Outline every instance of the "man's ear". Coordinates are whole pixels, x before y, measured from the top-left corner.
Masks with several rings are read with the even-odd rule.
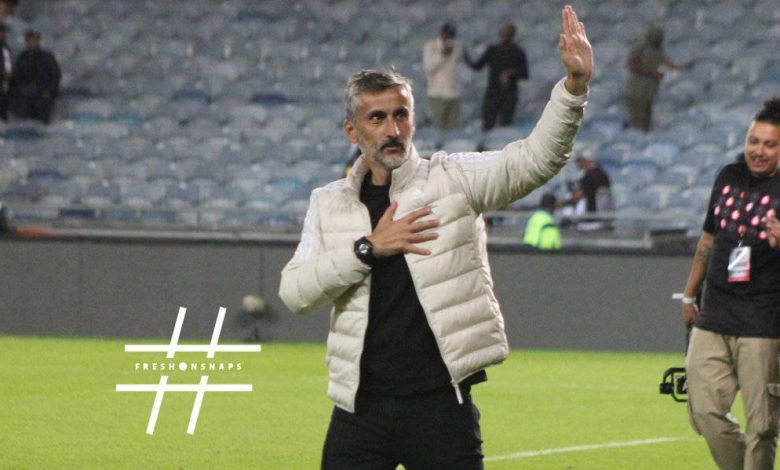
[[[350,143],[354,144],[358,144],[357,135],[357,131],[353,123],[349,120],[344,120],[344,130],[345,134],[350,142]]]

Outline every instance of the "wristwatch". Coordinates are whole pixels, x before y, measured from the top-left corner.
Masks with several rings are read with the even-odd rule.
[[[367,265],[373,267],[376,261],[376,258],[373,253],[373,249],[374,247],[371,241],[365,236],[357,240],[354,244],[354,251],[357,258]]]

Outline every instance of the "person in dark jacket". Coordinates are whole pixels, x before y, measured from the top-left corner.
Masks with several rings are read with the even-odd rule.
[[[501,43],[489,46],[479,59],[474,61],[464,52],[464,58],[467,64],[474,70],[481,70],[486,64],[489,69],[488,84],[485,92],[482,111],[483,115],[482,131],[486,132],[494,127],[498,118],[500,126],[507,126],[512,124],[518,99],[518,80],[529,78],[525,51],[514,42],[514,38],[516,30],[513,24],[507,23],[501,27],[499,34]]]
[[[13,64],[12,53],[10,49],[6,44],[7,27],[2,23],[0,23],[0,119],[8,121],[8,94],[11,76],[12,76]]]
[[[56,59],[52,53],[40,48],[41,36],[39,32],[30,30],[25,35],[27,49],[19,55],[14,64],[14,74],[11,84],[12,108],[15,114],[22,118],[30,118],[39,120],[45,123],[49,123],[59,89],[61,77],[60,69]]]

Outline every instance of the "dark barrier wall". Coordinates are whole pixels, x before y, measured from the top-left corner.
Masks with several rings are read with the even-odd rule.
[[[222,339],[244,339],[251,335],[256,321],[239,310],[243,295],[260,294],[268,302],[269,316],[256,322],[262,341],[324,341],[328,327],[328,311],[300,317],[288,312],[277,296],[280,270],[292,255],[294,245],[239,242],[173,242],[150,240],[0,240],[0,334],[93,336],[127,338],[170,338],[179,306],[188,307],[181,340],[210,338],[219,306],[228,308]],[[691,257],[642,254],[566,253],[543,254],[502,248],[489,253],[496,290],[505,318],[512,348],[550,348],[610,350],[682,351],[684,340],[679,303],[670,299],[672,293],[683,289]]]

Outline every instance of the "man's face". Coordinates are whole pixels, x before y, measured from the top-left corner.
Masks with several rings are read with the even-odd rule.
[[[747,165],[751,174],[755,176],[764,177],[773,175],[777,170],[780,159],[780,127],[766,122],[754,121],[751,125],[747,133],[744,152]]]
[[[513,25],[507,23],[503,25],[500,29],[499,33],[499,37],[501,42],[507,44],[512,42],[515,33],[515,29]]]
[[[27,49],[31,51],[33,50],[37,50],[39,46],[40,42],[39,38],[35,36],[30,36],[26,38],[26,45]]]
[[[16,8],[12,3],[4,1],[0,1],[0,15],[7,16],[13,15],[15,12]]]
[[[412,138],[415,130],[412,98],[407,90],[401,86],[395,86],[380,92],[374,93],[364,93],[359,95],[360,101],[355,118],[355,122],[345,121],[345,131],[351,143],[359,145],[371,170],[377,165],[389,172],[398,167],[409,157],[412,145]]]

